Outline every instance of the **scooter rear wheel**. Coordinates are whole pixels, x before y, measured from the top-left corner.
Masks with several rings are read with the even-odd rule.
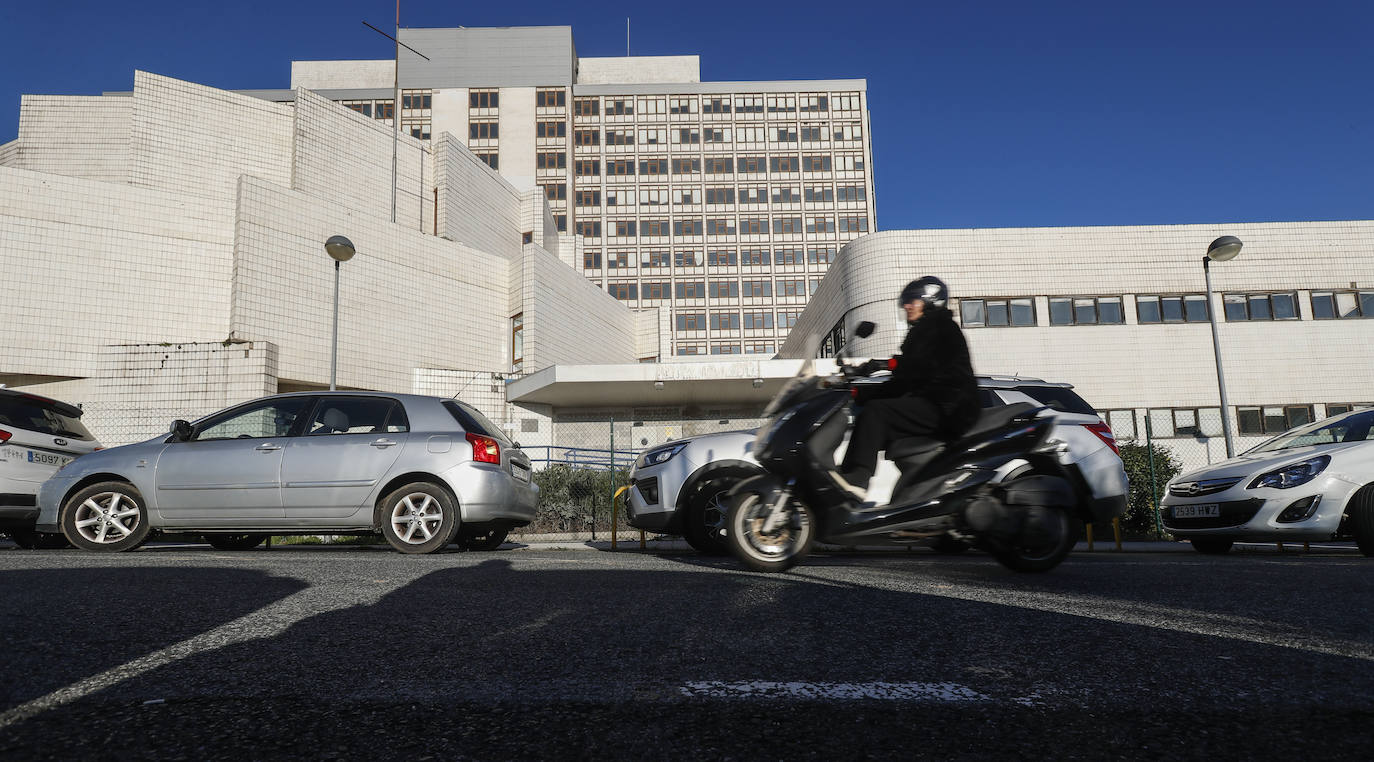
[[[1061,506],[1029,506],[1019,537],[1004,547],[992,550],[994,557],[1007,568],[1022,572],[1045,572],[1054,568],[1068,556],[1077,540],[1077,522],[1071,518],[1067,509]]]
[[[814,537],[816,525],[811,508],[790,498],[782,509],[784,514],[772,531],[764,532],[764,526],[771,509],[761,494],[750,490],[730,496],[731,506],[726,521],[726,542],[734,556],[748,569],[766,573],[786,571],[804,559],[808,554]]]

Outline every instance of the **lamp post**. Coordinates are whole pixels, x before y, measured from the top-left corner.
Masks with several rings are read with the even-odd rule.
[[[1233,433],[1229,415],[1229,406],[1224,378],[1215,311],[1212,307],[1212,287],[1210,277],[1210,261],[1227,262],[1239,255],[1243,243],[1235,236],[1223,236],[1214,240],[1209,246],[1203,262],[1207,294],[1209,320],[1211,328],[1221,407],[1221,412],[1227,459],[1234,457]]]
[[[339,299],[340,264],[351,259],[356,253],[355,247],[349,239],[340,235],[330,237],[325,243],[325,249],[334,262],[335,277],[334,282],[334,298],[331,349],[330,390],[336,390]]]

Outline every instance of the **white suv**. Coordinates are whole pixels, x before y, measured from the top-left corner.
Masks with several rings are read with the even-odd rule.
[[[750,431],[718,433],[676,441],[644,451],[637,459],[631,473],[631,489],[627,491],[627,521],[636,528],[682,535],[693,548],[707,554],[725,554],[723,531],[726,493],[741,480],[763,472],[751,452],[756,432]],[[1083,506],[1083,513],[1106,521],[1125,512],[1128,481],[1115,439],[1094,408],[1077,395],[1070,384],[1016,376],[978,376],[980,398],[984,408],[1024,402],[1049,408],[1040,415],[1054,417],[1056,425],[1051,436],[1069,445],[1061,458],[1072,478],[1082,478],[1094,498],[1091,505]],[[894,463],[882,459],[868,489],[868,499],[879,504],[886,502],[899,475]],[[956,552],[967,547],[943,537],[933,545],[938,550]]]
[[[7,532],[17,544],[25,548],[65,547],[67,543],[63,535],[38,533],[34,529],[37,513],[36,496],[42,483],[73,459],[101,447],[81,422],[82,410],[72,405],[37,395],[0,388],[0,531]]]

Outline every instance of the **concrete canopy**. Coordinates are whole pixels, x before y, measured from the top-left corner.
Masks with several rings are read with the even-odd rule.
[[[786,382],[798,373],[803,360],[775,360],[599,365],[556,365],[509,383],[507,389],[507,402],[550,405],[557,408],[585,408],[616,406],[733,406],[757,404],[761,409]]]

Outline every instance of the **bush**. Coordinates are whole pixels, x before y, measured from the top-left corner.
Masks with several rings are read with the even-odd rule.
[[[1158,445],[1147,445],[1130,441],[1120,442],[1120,452],[1129,482],[1128,503],[1127,511],[1121,522],[1124,533],[1136,535],[1157,535],[1156,512],[1159,500],[1164,497],[1166,483],[1181,472],[1181,463],[1169,450]],[[1150,456],[1153,452],[1154,480],[1154,489],[1152,494]]]
[[[533,474],[534,481],[540,489],[538,506],[535,519],[525,532],[588,532],[594,529],[608,531],[611,524],[611,499],[616,489],[627,483],[628,472],[624,470],[610,471],[576,468],[566,465],[555,465]]]

